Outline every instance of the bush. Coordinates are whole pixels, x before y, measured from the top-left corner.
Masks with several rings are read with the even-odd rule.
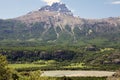
[[[8,65],[7,64],[6,57],[5,57],[0,54],[0,80],[12,80],[12,74],[10,69],[5,67]]]

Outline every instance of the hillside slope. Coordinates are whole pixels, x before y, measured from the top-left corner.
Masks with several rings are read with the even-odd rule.
[[[81,43],[94,44],[98,44],[97,42],[99,41],[99,44],[106,44],[104,43],[115,42],[112,44],[120,44],[120,17],[113,17],[101,19],[85,19],[77,17],[76,17],[72,14],[71,10],[68,9],[65,4],[57,3],[52,4],[54,5],[49,6],[45,6],[38,10],[39,11],[34,11],[22,16],[12,19],[4,20],[0,20],[0,42],[18,41],[23,42],[21,41],[30,42],[39,42],[58,43],[76,43],[83,44]]]

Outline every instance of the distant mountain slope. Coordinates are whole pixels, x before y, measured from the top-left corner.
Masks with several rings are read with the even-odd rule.
[[[99,43],[100,41],[107,42],[116,42],[116,44],[120,43],[120,17],[113,17],[102,19],[85,19],[73,16],[73,13],[67,8],[65,4],[57,3],[52,4],[54,5],[49,6],[45,6],[38,10],[39,11],[34,11],[27,14],[23,16],[18,17],[13,19],[7,20],[0,20],[0,41],[8,41],[12,40],[17,41],[32,41],[47,42],[66,43],[80,43],[80,41],[87,43],[84,41],[88,41],[90,43],[96,43],[99,39]]]

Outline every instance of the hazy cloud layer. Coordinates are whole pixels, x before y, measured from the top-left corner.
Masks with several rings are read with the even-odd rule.
[[[112,1],[111,5],[112,4],[120,4],[120,0],[116,0]]]
[[[56,2],[60,2],[62,0],[41,0],[47,3],[49,5],[50,5]]]

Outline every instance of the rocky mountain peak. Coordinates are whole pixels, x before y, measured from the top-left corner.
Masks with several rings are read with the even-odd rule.
[[[65,4],[61,3],[54,3],[50,6],[48,5],[43,7],[40,9],[38,10],[41,11],[53,11],[63,13],[67,15],[73,16],[73,12],[72,14],[71,10],[68,9]]]

